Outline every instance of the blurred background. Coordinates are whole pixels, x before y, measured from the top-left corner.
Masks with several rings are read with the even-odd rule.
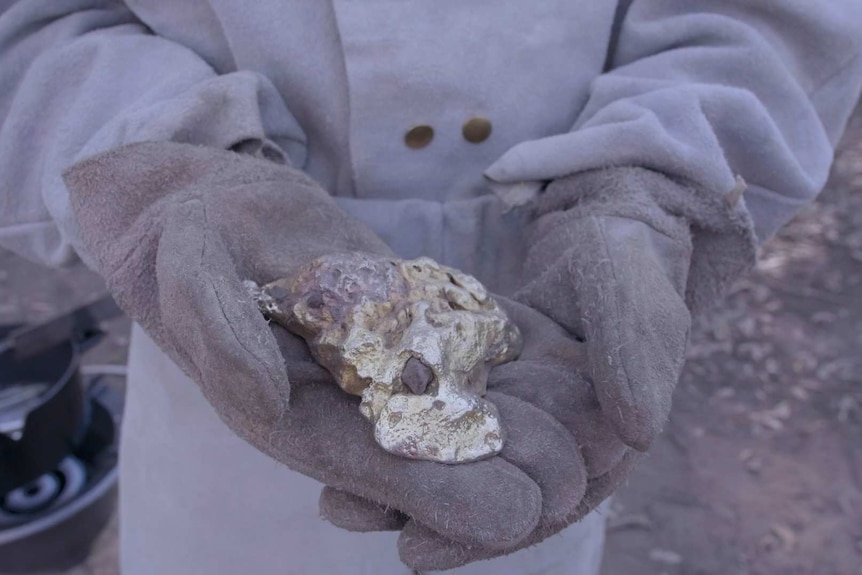
[[[672,419],[646,461],[616,497],[611,509],[603,575],[780,575],[862,575],[862,107],[851,122],[837,156],[831,180],[819,199],[765,246],[758,269],[737,286],[726,302],[696,324],[686,369],[677,391]],[[39,321],[97,298],[104,289],[99,279],[83,268],[47,270],[0,251],[0,325]],[[66,575],[117,575],[116,510],[82,564],[59,573]],[[85,365],[124,364],[130,323],[122,318],[107,322],[108,336],[83,358]],[[112,387],[122,393],[122,378],[113,378]]]

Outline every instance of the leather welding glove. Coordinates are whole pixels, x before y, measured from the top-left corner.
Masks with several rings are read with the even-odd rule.
[[[585,497],[574,508],[567,504],[565,513],[554,507],[555,501],[543,501],[543,518],[527,538],[507,548],[492,549],[458,544],[409,516],[392,509],[385,509],[348,492],[326,487],[321,494],[320,507],[322,516],[336,525],[354,531],[403,530],[399,540],[399,553],[407,565],[420,570],[445,570],[476,561],[508,554],[541,541],[577,521],[601,503],[629,474],[641,455],[622,444],[602,414],[591,384],[583,375],[587,360],[585,344],[572,337],[553,321],[533,309],[505,298],[495,297],[518,327],[524,339],[524,349],[517,360],[495,367],[489,375],[487,398],[498,404],[517,400],[533,405],[562,424],[571,434],[572,443],[577,445],[592,476],[588,479]],[[505,426],[507,441],[520,441],[520,431]],[[508,442],[503,452],[511,448]]]
[[[582,173],[553,182],[538,199],[530,247],[525,266],[525,277],[534,278],[515,294],[515,298],[547,316],[586,345],[585,375],[590,379],[603,414],[624,444],[639,451],[646,451],[667,420],[671,405],[671,396],[683,365],[692,316],[723,297],[733,282],[754,264],[756,242],[750,218],[739,203],[744,183],[722,195],[704,192],[644,168],[613,168]]]
[[[513,397],[498,401],[502,422],[514,435],[504,454],[486,460],[454,466],[404,459],[385,452],[373,440],[373,426],[358,413],[359,399],[345,394],[311,358],[304,341],[277,327],[269,327],[243,284],[246,279],[261,284],[290,275],[316,257],[343,250],[390,255],[389,248],[368,229],[342,212],[322,188],[298,170],[233,152],[171,143],[146,143],[124,147],[87,159],[68,170],[64,177],[89,257],[119,304],[197,384],[224,422],[251,445],[292,469],[381,506],[398,509],[459,545],[506,549],[530,535],[548,507],[561,517],[574,512],[582,497],[586,480],[582,458],[565,427],[541,410]]]
[[[731,283],[754,263],[755,239],[751,222],[739,205],[742,186],[716,198],[644,168],[614,168],[583,173],[552,182],[536,203],[524,276],[531,279],[513,298],[533,308],[538,314],[511,303],[505,307],[524,333],[525,350],[517,361],[494,368],[489,379],[489,390],[532,403],[562,422],[576,439],[584,457],[589,479],[586,495],[578,511],[559,523],[545,522],[530,536],[505,552],[513,552],[557,532],[598,505],[624,481],[667,420],[673,391],[683,365],[692,312],[700,311],[724,295]],[[444,569],[504,554],[503,550],[465,548],[409,521],[399,542],[403,560],[417,569]],[[323,514],[338,525],[342,519],[327,509],[327,499],[336,495],[325,491],[322,500]],[[368,524],[376,522],[370,511],[364,517]]]

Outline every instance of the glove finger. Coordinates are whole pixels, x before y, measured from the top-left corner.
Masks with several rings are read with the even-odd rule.
[[[502,549],[490,549],[476,546],[470,547],[448,539],[414,521],[408,521],[402,530],[398,543],[399,558],[409,567],[419,571],[441,571],[457,568],[473,562],[490,559],[511,554],[527,547],[534,545],[563,529],[570,524],[558,522],[544,525],[538,528],[522,541],[508,548]]]
[[[549,414],[562,424],[574,437],[580,449],[589,477],[594,478],[606,473],[619,462],[628,447],[621,442],[614,429],[604,415],[592,386],[578,372],[558,367],[548,361],[520,360],[499,366],[491,371],[487,385],[490,390],[520,399],[529,403]]]
[[[164,217],[164,225],[155,262],[159,285],[159,300],[166,337],[174,351],[174,358],[199,385],[204,395],[233,430],[248,440],[249,433],[262,433],[261,424],[277,420],[286,409],[289,392],[288,378],[280,350],[250,294],[243,286],[219,234],[208,228],[205,207],[201,201],[191,200],[174,206]]]
[[[608,221],[619,218],[588,218],[584,222],[604,247],[604,253],[596,254],[591,249],[580,252],[583,280],[577,286],[582,304],[591,311],[584,321],[592,378],[600,404],[624,443],[644,452],[664,425],[671,407],[671,396],[683,364],[690,323],[690,316],[684,302],[651,254],[651,243],[657,234],[643,224],[633,221],[615,222],[612,230]]]
[[[322,489],[319,504],[319,509],[323,518],[340,528],[356,532],[392,531],[401,530],[409,518],[393,508],[375,503],[346,491],[338,490],[327,486]]]
[[[475,561],[484,559],[507,553],[504,549],[495,551],[478,547],[466,546],[445,537],[431,529],[420,524],[413,520],[409,520],[405,525],[398,539],[397,545],[400,560],[410,568],[419,571],[442,571],[459,567]]]
[[[531,404],[501,393],[488,392],[486,398],[498,408],[506,438],[500,456],[526,473],[541,488],[542,498],[541,522],[552,522],[571,514],[578,506],[585,492],[587,479],[586,469],[574,438],[561,424],[550,415]],[[500,517],[500,521],[507,521],[507,517]]]
[[[374,441],[373,426],[359,413],[359,399],[342,391],[325,371],[311,361],[293,360],[288,366],[292,383],[289,415],[280,420],[259,449],[297,470],[335,489],[351,493],[375,503],[395,508],[453,539],[472,545],[506,546],[526,537],[539,522],[542,506],[541,491],[535,481],[514,465],[499,457],[458,465],[442,465],[438,463],[406,459],[386,452]],[[273,331],[282,332],[277,326]]]
[[[572,437],[558,422],[540,410],[515,398],[492,392],[486,396],[498,407],[507,437],[501,456],[529,474],[542,489],[542,517],[537,526],[556,525],[577,512],[586,487],[586,473]],[[420,519],[414,517],[406,525],[399,539],[399,551],[402,561],[415,569],[448,569],[468,562],[477,549],[490,556],[508,553],[512,548],[521,548],[519,543],[496,547],[464,545],[456,542],[423,523]],[[495,519],[504,523],[515,518],[502,515]],[[528,536],[534,538],[535,529]]]
[[[476,546],[466,546],[460,543],[446,538],[414,521],[408,521],[402,530],[398,543],[399,558],[409,567],[419,571],[440,571],[457,568],[476,561],[486,560],[510,554],[539,543],[549,537],[558,533],[570,525],[574,520],[570,522],[558,522],[542,524],[525,539],[510,547],[502,549],[492,549]]]
[[[488,388],[527,401],[553,416],[565,426],[578,442],[590,477],[596,477],[605,473],[618,462],[627,448],[618,438],[614,429],[604,416],[592,385],[582,376],[588,372],[587,345],[573,338],[556,322],[523,304],[504,298],[498,298],[499,303],[520,329],[524,340],[524,348],[517,361],[498,366],[490,372]]]
[[[586,488],[586,477],[582,462],[577,450],[572,448],[572,437],[546,415],[516,399],[493,393],[487,397],[497,405],[508,436],[501,457],[527,473],[539,486],[542,491],[543,510],[541,522],[553,522],[571,514],[577,508]],[[321,499],[321,510],[324,516],[335,524],[356,531],[392,529],[402,527],[391,518],[394,511],[342,491],[326,488]],[[536,422],[543,419],[546,429],[536,433]],[[370,528],[365,525],[380,526]]]
[[[446,538],[414,521],[408,521],[402,530],[398,543],[399,555],[402,561],[411,568],[421,571],[443,570],[452,569],[477,561],[486,560],[510,554],[539,543],[565,529],[591,512],[623,483],[644,455],[630,449],[618,464],[605,475],[590,480],[587,485],[587,493],[576,511],[570,516],[560,521],[540,524],[527,538],[507,549],[490,549],[479,547],[469,547]]]
[[[542,522],[554,521],[571,513],[578,507],[586,486],[585,473],[578,452],[571,447],[572,439],[567,432],[541,412],[515,399],[491,393],[488,398],[497,405],[508,437],[501,457],[528,474],[541,488],[543,505]],[[321,499],[321,510],[324,516],[334,524],[353,531],[383,530],[400,529],[403,525],[403,516],[395,511],[345,492],[326,488]],[[546,427],[545,432],[536,433],[536,420],[543,420]]]

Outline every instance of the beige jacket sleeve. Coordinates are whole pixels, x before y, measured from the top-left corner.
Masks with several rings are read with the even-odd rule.
[[[725,194],[733,188],[737,174],[749,184],[739,209],[750,211],[759,240],[764,241],[818,193],[826,182],[835,146],[860,94],[862,82],[862,2],[851,0],[633,0],[622,21],[608,70],[592,83],[589,99],[571,132],[523,143],[513,148],[487,171],[488,178],[504,184],[549,180],[591,169],[612,166],[644,167],[661,172],[707,194]]]
[[[0,11],[0,114],[0,174],[0,245],[27,258],[53,266],[73,262],[77,254],[86,259],[69,205],[68,193],[60,177],[63,170],[85,156],[137,141],[166,140],[225,148],[239,147],[273,156],[302,154],[304,135],[275,88],[263,75],[245,71],[218,75],[203,59],[189,49],[152,34],[122,2],[107,0],[20,0]]]

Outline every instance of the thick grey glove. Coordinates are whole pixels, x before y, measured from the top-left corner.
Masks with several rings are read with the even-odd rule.
[[[501,456],[465,465],[449,466],[400,458],[387,453],[374,442],[372,426],[358,412],[358,399],[345,394],[312,359],[303,341],[277,328],[269,329],[242,280],[264,283],[289,275],[315,257],[339,251],[360,251],[389,255],[389,249],[373,233],[340,211],[326,192],[298,170],[230,152],[168,142],[131,145],[89,159],[72,167],[65,176],[85,246],[119,304],[199,386],[225,423],[253,446],[291,468],[341,490],[352,492],[380,505],[401,510],[435,531],[461,544],[498,548],[512,546],[532,533],[547,507],[560,516],[573,513],[581,499],[586,478],[581,457],[566,429],[545,412],[512,397],[498,401],[502,423],[514,436]]]
[[[545,522],[528,538],[507,550],[466,548],[407,522],[400,546],[403,560],[421,569],[443,569],[512,552],[543,539],[583,516],[611,494],[625,480],[666,420],[674,387],[683,363],[690,323],[690,308],[699,311],[718,298],[754,261],[755,241],[748,215],[736,208],[741,188],[714,198],[645,169],[619,168],[581,174],[553,182],[538,201],[524,277],[532,278],[514,297],[542,313],[536,313],[509,302],[507,309],[524,334],[525,348],[519,360],[493,369],[488,389],[532,403],[564,424],[576,440],[585,459],[589,481],[585,497],[578,511],[559,522]],[[321,501],[323,515],[340,526],[385,524],[372,508],[355,503],[353,517],[343,518],[327,502],[348,497],[326,490]]]
[[[509,547],[494,549],[459,544],[399,512],[380,508],[352,494],[326,487],[321,496],[320,506],[322,515],[337,526],[356,531],[404,529],[399,541],[400,558],[410,566],[422,570],[450,569],[472,562],[508,554],[541,541],[580,519],[605,499],[629,474],[641,455],[622,444],[602,414],[591,384],[582,376],[587,360],[585,344],[573,338],[553,321],[527,306],[498,297],[499,301],[519,328],[524,339],[524,349],[517,360],[494,368],[489,375],[489,398],[496,402],[518,399],[537,407],[563,424],[572,435],[571,441],[578,446],[591,473],[584,498],[571,513],[563,514],[551,507],[552,501],[544,506],[543,519],[529,537]],[[510,441],[519,430],[507,429],[507,436]]]
[[[727,191],[728,195],[710,193],[683,185],[653,171],[640,168],[613,168],[582,173],[553,182],[540,197],[524,276],[533,278],[514,298],[543,313],[586,344],[586,374],[592,382],[603,413],[624,444],[644,452],[665,424],[671,405],[671,396],[682,369],[692,314],[721,299],[732,282],[755,263],[755,239],[750,219],[738,203],[742,188]]]

